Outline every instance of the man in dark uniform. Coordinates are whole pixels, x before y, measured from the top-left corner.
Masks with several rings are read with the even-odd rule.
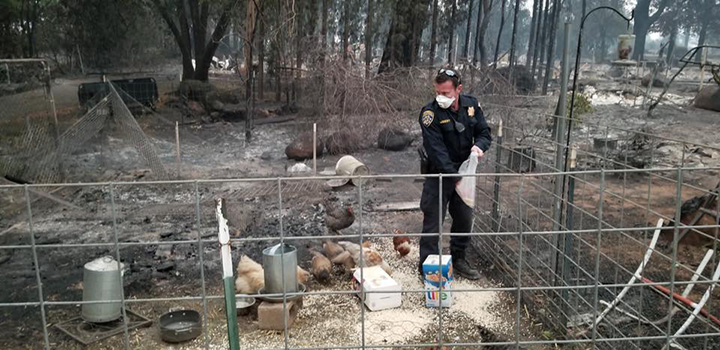
[[[423,137],[423,147],[427,157],[424,173],[433,174],[457,174],[460,166],[473,152],[480,158],[489,149],[492,140],[489,128],[476,98],[461,94],[462,88],[460,76],[455,70],[441,69],[434,80],[436,100],[422,108],[419,120]],[[473,213],[472,209],[464,203],[456,191],[456,186],[461,177],[444,177],[442,181],[442,204],[440,200],[439,178],[427,178],[424,184],[421,201],[421,209],[424,215],[422,232],[438,234],[440,227],[439,206],[442,206],[442,214],[443,222],[448,206],[452,220],[451,233],[469,233],[472,225]],[[451,236],[451,253],[454,269],[459,275],[469,279],[480,279],[480,273],[467,262],[465,252],[470,240],[470,236]],[[438,254],[438,236],[423,236],[420,241],[420,256],[419,269],[422,274],[422,264],[429,254]]]

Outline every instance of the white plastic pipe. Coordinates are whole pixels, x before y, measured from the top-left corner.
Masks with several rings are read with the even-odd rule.
[[[629,290],[632,285],[639,279],[653,252],[659,237],[661,229],[663,223],[663,219],[659,219],[656,225],[656,230],[655,230],[650,244],[640,265],[632,277],[624,288],[596,319],[592,327],[596,327],[601,320],[615,307]]]
[[[710,284],[699,303],[693,305],[694,307],[693,313],[691,314],[685,322],[678,330],[673,337],[677,337],[686,331],[686,330],[694,320],[703,308],[715,288],[715,283]],[[712,281],[717,281],[720,276],[720,265],[718,265],[712,277]],[[674,343],[674,339],[670,341]],[[666,345],[663,349],[667,349]]]

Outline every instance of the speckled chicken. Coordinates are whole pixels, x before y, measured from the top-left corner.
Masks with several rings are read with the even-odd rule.
[[[327,228],[331,231],[336,233],[339,231],[349,227],[354,223],[355,217],[352,206],[343,204],[336,200],[325,201],[325,207],[326,211],[325,216],[325,223]]]

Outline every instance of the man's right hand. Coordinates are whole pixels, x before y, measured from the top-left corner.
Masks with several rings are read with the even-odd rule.
[[[477,158],[482,158],[484,155],[484,151],[477,146],[476,145],[472,147],[471,152],[477,155],[479,157]]]

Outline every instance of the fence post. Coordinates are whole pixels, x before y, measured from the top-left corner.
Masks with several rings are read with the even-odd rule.
[[[564,167],[564,150],[566,127],[565,119],[567,115],[567,100],[569,69],[569,42],[570,22],[567,18],[564,24],[564,30],[562,64],[561,90],[556,111],[554,136],[555,148],[555,165],[556,172],[562,171]],[[561,228],[564,182],[564,176],[557,176],[554,183],[552,215],[553,219],[552,230],[558,232]],[[552,271],[558,272],[558,253],[551,254],[552,259],[551,264]],[[560,248],[560,239],[559,234],[553,234],[551,241],[553,247]],[[556,280],[554,284],[558,284]]]
[[[179,129],[179,125],[177,121],[176,120],[175,126],[176,146],[176,150],[177,174],[177,178],[180,179],[181,177],[181,157],[180,148]]]
[[[317,124],[313,122],[313,175],[316,176],[317,174]]]
[[[492,210],[492,230],[496,233],[499,229],[499,208],[500,184],[500,176],[496,174],[494,182],[493,207]],[[502,119],[500,119],[498,127],[496,147],[496,166],[495,173],[498,174],[501,172],[501,164],[502,160],[501,155],[503,140],[503,123]]]
[[[573,235],[572,231],[573,227],[573,210],[574,200],[575,180],[575,176],[568,176],[568,191],[566,209],[566,231],[563,235],[564,246],[563,247],[563,263],[561,273],[563,280],[563,286],[566,287],[570,286],[570,256],[572,255],[573,247]],[[569,303],[569,289],[562,289],[561,294],[562,301],[561,306],[563,311],[560,315],[564,318],[563,325],[567,325],[567,316],[570,310]],[[576,150],[574,147],[571,149],[570,156],[569,171],[574,171],[576,167]],[[562,328],[567,331],[567,327]]]
[[[225,201],[219,197],[216,201],[216,214],[218,222],[218,237],[221,248],[221,253],[223,273],[224,293],[229,345],[231,350],[239,350],[238,326],[236,308],[235,288],[233,274],[233,268],[228,224],[225,215]]]

